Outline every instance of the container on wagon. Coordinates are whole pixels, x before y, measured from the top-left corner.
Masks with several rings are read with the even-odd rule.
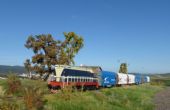
[[[141,83],[146,83],[146,76],[145,75],[141,75]]]
[[[147,77],[148,76],[144,75],[144,83],[147,83]]]
[[[117,84],[120,85],[126,85],[128,82],[128,75],[123,73],[117,73]]]
[[[135,84],[135,75],[132,74],[128,74],[128,84]]]
[[[142,83],[142,75],[140,74],[135,74],[135,84],[137,84],[137,85]]]
[[[101,71],[99,78],[99,82],[101,87],[111,87],[116,85],[116,80],[117,74],[114,72],[105,71]]]
[[[146,76],[146,82],[149,83],[150,81],[150,77],[148,76]]]

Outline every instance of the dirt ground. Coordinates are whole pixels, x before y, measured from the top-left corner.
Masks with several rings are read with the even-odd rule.
[[[157,94],[156,95],[154,99],[154,101],[156,105],[156,109],[154,110],[170,110],[170,87],[168,87],[168,88],[162,91]]]

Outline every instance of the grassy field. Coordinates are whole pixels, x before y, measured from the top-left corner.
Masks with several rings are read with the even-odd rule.
[[[58,93],[56,94],[50,94],[48,90],[45,82],[39,81],[34,81],[26,79],[22,79],[24,80],[21,80],[22,85],[24,88],[27,87],[29,88],[27,94],[29,97],[28,93],[30,92],[30,96],[33,96],[36,92],[38,97],[38,95],[39,95],[34,88],[38,87],[40,92],[43,93],[40,98],[43,100],[43,108],[39,108],[41,109],[48,110],[95,110],[93,109],[100,110],[153,110],[154,108],[153,98],[155,94],[156,93],[161,90],[165,88],[166,87],[162,84],[164,83],[169,84],[169,82],[168,81],[162,82],[160,83],[156,82],[149,84],[144,84],[136,86],[137,85],[130,86],[118,87],[103,89],[98,90],[94,91],[88,91],[84,92],[80,91],[76,91],[72,92],[69,88],[64,89]],[[19,110],[26,109],[26,105],[24,102],[24,96],[21,94],[18,99],[17,97],[19,96],[12,96],[12,99],[14,103],[16,99],[16,103],[15,105],[17,110],[21,109]],[[0,80],[0,91],[2,98],[4,89],[2,88],[6,88],[6,81],[2,80]],[[0,100],[0,107],[2,104],[2,100]],[[152,80],[157,81],[157,78]],[[34,107],[32,110],[36,110]],[[8,99],[6,102],[8,103]],[[38,101],[40,100],[39,98]]]
[[[49,109],[58,110],[67,110],[65,109],[74,110],[95,110],[93,109],[100,110],[152,110],[154,107],[152,99],[155,93],[162,89],[162,87],[160,86],[153,86],[148,84],[144,84],[144,85],[137,86],[119,87],[107,89],[103,89],[98,91],[78,92],[73,93],[68,95],[69,94],[58,93],[60,94],[53,94],[45,95],[45,99],[49,100],[47,104],[47,108]]]
[[[170,86],[170,73],[168,74],[162,74],[152,75],[151,78],[151,84],[155,85],[153,84],[158,85]]]
[[[1,97],[4,93],[4,88],[3,88],[6,82],[5,80],[1,80],[0,78],[0,95]]]

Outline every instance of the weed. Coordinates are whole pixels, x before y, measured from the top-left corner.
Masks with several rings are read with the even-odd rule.
[[[23,93],[23,97],[24,103],[26,107],[26,109],[31,110],[42,110],[45,103],[46,102],[42,99],[43,95],[43,93],[38,87],[34,87],[29,86],[25,87],[24,88]]]
[[[2,97],[1,96],[1,100],[2,100],[4,101],[0,101],[0,110],[20,110],[20,105],[17,103],[16,98],[12,97],[8,98],[10,97],[4,97],[6,96]]]
[[[5,93],[5,94],[10,95],[19,95],[21,91],[22,86],[21,83],[20,79],[15,75],[14,74],[10,74],[9,76],[8,74],[7,83],[7,87]]]

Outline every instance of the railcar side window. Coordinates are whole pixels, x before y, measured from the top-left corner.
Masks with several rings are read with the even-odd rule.
[[[87,77],[93,77],[95,76],[91,73],[86,71],[77,70],[65,69],[64,69],[61,76],[78,76],[82,77],[80,76]]]

